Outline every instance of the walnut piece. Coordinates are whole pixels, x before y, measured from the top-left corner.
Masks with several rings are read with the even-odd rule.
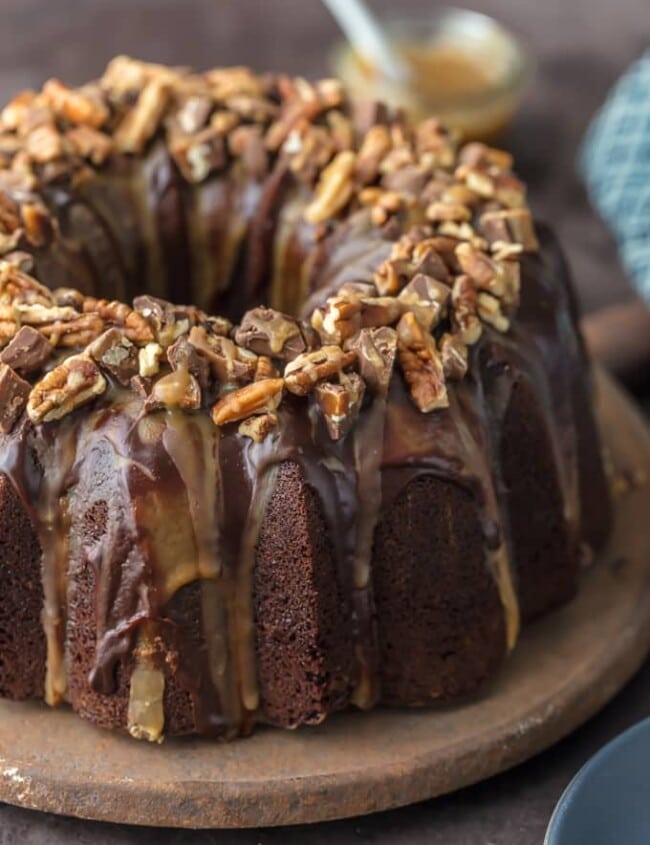
[[[46,374],[32,389],[27,404],[27,413],[31,421],[35,423],[49,422],[60,419],[106,391],[107,383],[96,364],[88,355],[80,354],[68,357],[58,366]]]

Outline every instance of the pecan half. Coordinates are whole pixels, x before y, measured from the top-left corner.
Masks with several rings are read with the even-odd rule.
[[[315,193],[315,199],[304,209],[304,217],[308,222],[316,224],[329,220],[345,207],[353,195],[354,187],[353,179],[356,160],[356,155],[350,151],[343,151],[338,153],[329,165],[322,172]]]
[[[242,387],[227,394],[214,405],[212,411],[212,418],[215,424],[219,426],[238,421],[254,414],[276,410],[281,400],[284,383],[282,378],[264,379]]]
[[[341,383],[322,382],[316,386],[314,392],[316,401],[323,415],[329,435],[333,440],[337,440],[349,433],[359,414],[365,390],[365,385],[361,377],[355,373],[341,374]]]
[[[10,433],[26,407],[31,388],[30,384],[24,380],[6,363],[1,363],[0,368],[0,432],[6,434]]]
[[[285,368],[285,384],[288,390],[297,395],[307,395],[318,382],[329,378],[341,372],[347,367],[353,364],[357,356],[354,350],[344,351],[339,346],[327,345],[315,351],[303,353],[287,364]]]
[[[107,382],[94,361],[85,354],[69,356],[58,366],[46,374],[32,389],[27,404],[27,413],[31,421],[35,423],[47,422],[60,419],[79,407],[106,391]]]
[[[123,153],[138,154],[142,152],[148,142],[154,135],[160,126],[171,95],[170,85],[168,80],[163,76],[150,79],[140,93],[137,102],[128,112],[116,129],[112,139],[116,150]]]
[[[340,293],[328,298],[323,309],[317,309],[312,313],[311,320],[312,327],[317,331],[324,343],[342,345],[346,339],[356,334],[361,326],[361,317],[362,305],[361,300],[353,295],[345,295]]]
[[[405,380],[409,386],[412,399],[421,412],[426,413],[449,405],[441,358],[432,335],[423,328],[415,316],[410,312],[403,315],[397,327],[397,355]]]

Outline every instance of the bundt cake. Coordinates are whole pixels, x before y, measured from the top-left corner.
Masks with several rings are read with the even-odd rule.
[[[0,695],[65,703],[98,726],[127,730],[139,739],[197,733],[228,739],[249,733],[257,722],[289,728],[318,722],[342,708],[448,703],[473,693],[495,674],[523,624],[573,597],[583,553],[603,542],[608,530],[609,502],[573,296],[562,256],[549,229],[534,225],[508,154],[474,142],[463,146],[434,119],[412,127],[401,114],[380,105],[348,102],[339,84],[226,68],[199,74],[117,57],[99,81],[74,89],[54,80],[9,102],[0,120]]]

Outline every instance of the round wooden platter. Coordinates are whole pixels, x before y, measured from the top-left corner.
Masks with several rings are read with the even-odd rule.
[[[88,726],[67,710],[53,711],[36,703],[0,702],[0,800],[28,807],[82,817],[128,823],[184,827],[246,827],[321,821],[386,809],[440,795],[485,778],[525,760],[566,735],[602,707],[637,670],[650,650],[650,486],[645,484],[617,501],[616,526],[609,547],[586,575],[577,601],[528,628],[496,682],[479,698],[457,707],[424,711],[383,710],[335,715],[321,727],[288,732],[264,728],[248,739],[224,745],[197,740],[178,740],[152,746]],[[601,420],[617,466],[650,468],[650,435],[626,396],[607,377],[599,376]]]

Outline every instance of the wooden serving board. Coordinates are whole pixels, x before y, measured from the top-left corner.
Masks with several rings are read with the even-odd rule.
[[[650,484],[624,495],[616,504],[616,523],[610,546],[586,575],[578,598],[570,605],[528,628],[496,682],[479,698],[453,709],[418,711],[390,710],[339,714],[320,727],[288,732],[264,728],[248,739],[224,745],[198,740],[176,740],[153,746],[91,727],[66,710],[53,711],[40,704],[0,702],[0,800],[27,807],[100,820],[150,825],[188,827],[246,827],[321,821],[382,810],[443,794],[485,778],[525,760],[560,739],[600,709],[640,667],[650,650]],[[617,466],[643,468],[650,475],[650,434],[625,394],[609,378],[599,375],[601,420]]]

